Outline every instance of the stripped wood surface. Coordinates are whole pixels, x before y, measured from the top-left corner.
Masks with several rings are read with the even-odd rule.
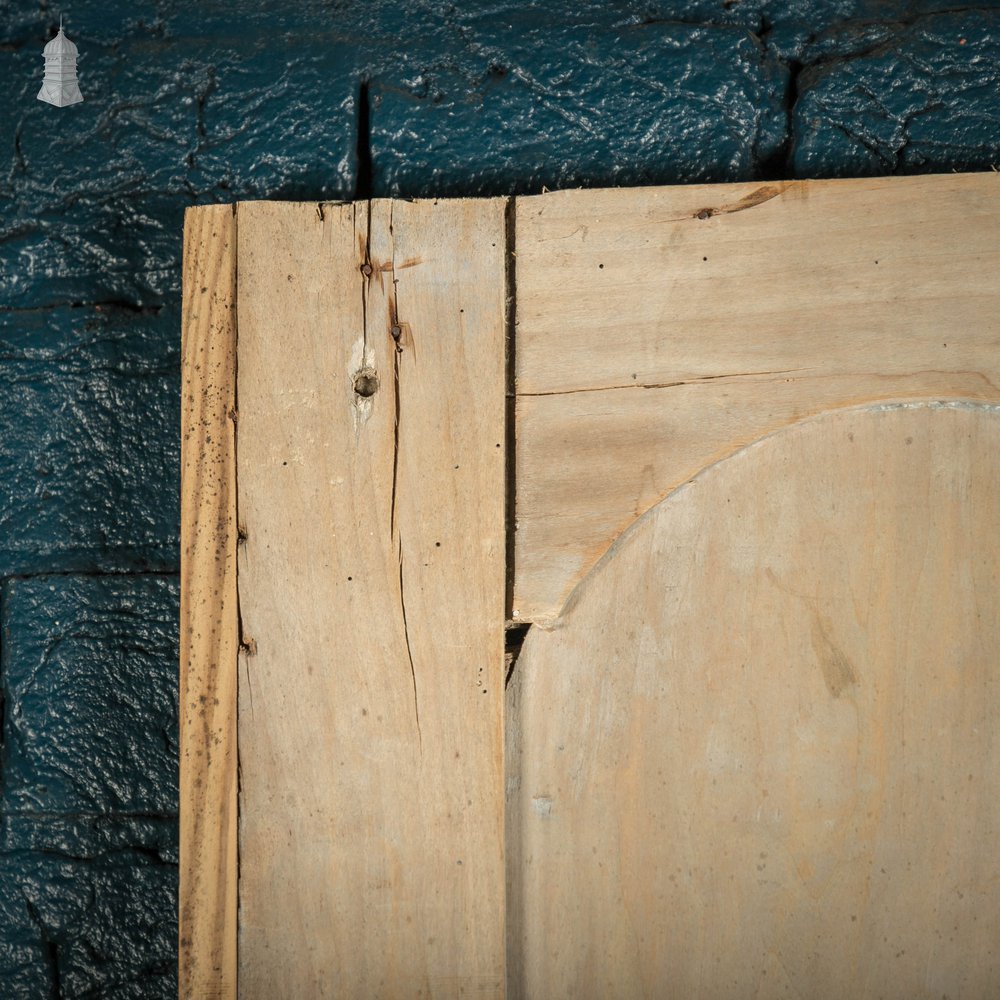
[[[552,629],[532,628],[515,670],[509,706],[510,997],[586,1000],[773,998],[980,998],[1000,995],[1000,745],[994,736],[1000,726],[1000,406],[969,403],[922,403],[843,409],[780,430],[702,472],[642,517],[589,573]]]
[[[236,335],[236,225],[233,206],[217,205],[190,209],[185,214],[182,336],[180,710],[179,996],[184,1000],[232,1000],[236,995],[237,896],[237,809],[236,674],[238,636],[236,581],[236,546],[237,542],[234,431]]]
[[[516,532],[514,549],[513,618],[541,622],[556,617],[571,591],[629,523],[698,470],[766,433],[820,411],[881,399],[936,398],[1000,399],[1000,178],[992,174],[565,192],[516,200]]]
[[[515,781],[540,774],[573,740],[598,749],[574,765],[574,790],[591,767],[593,803],[574,803],[568,843],[591,823],[598,841],[550,865],[555,796],[541,788],[515,801],[509,831],[512,995],[549,996],[651,995],[671,952],[649,893],[674,891],[638,847],[712,800],[714,786],[676,784],[697,766],[698,727],[746,681],[720,681],[687,731],[686,756],[666,786],[643,786],[658,759],[669,691],[695,697],[698,669],[711,673],[753,628],[775,641],[768,661],[807,707],[820,687],[780,668],[809,652],[824,664],[835,717],[799,719],[778,693],[766,707],[792,726],[807,776],[820,770],[822,719],[830,724],[828,801],[870,802],[869,778],[850,790],[842,761],[861,760],[908,789],[933,761],[898,757],[902,736],[867,684],[907,696],[907,733],[934,723],[875,639],[853,633],[833,551],[850,539],[850,510],[873,546],[866,595],[853,608],[908,665],[920,612],[941,617],[917,585],[926,571],[891,520],[892,503],[908,495],[916,512],[905,531],[925,532],[945,579],[944,626],[971,672],[954,692],[924,657],[913,671],[961,721],[984,722],[964,697],[979,684],[983,713],[994,713],[992,688],[971,645],[995,649],[995,624],[967,621],[967,586],[981,587],[986,616],[997,597],[969,550],[968,531],[990,536],[982,557],[995,562],[988,503],[994,411],[976,404],[1000,401],[1000,212],[993,174],[564,193],[517,200],[508,231],[503,200],[336,205],[255,203],[189,210],[185,228],[182,537],[180,996],[235,997],[281,996],[502,996],[504,989],[503,709],[505,582],[505,303],[516,292],[512,544],[512,617],[557,628],[531,636],[514,671],[508,737]],[[731,904],[765,914],[779,941],[755,967],[787,985],[840,974],[802,955],[820,924],[810,900],[866,898],[851,881],[894,824],[909,831],[900,798],[860,824],[875,840],[838,840],[806,810],[807,794],[766,763],[781,748],[762,738],[747,752],[789,797],[787,839],[817,840],[763,903],[748,883]],[[976,799],[993,778],[970,767],[974,785],[957,798],[957,863],[914,836],[932,890],[953,878],[969,911],[935,903],[978,949],[971,918],[994,913],[961,879],[988,877]],[[614,564],[634,536],[650,537],[655,557],[691,571],[683,581],[646,562],[652,579],[702,601],[702,627],[661,646],[644,617],[667,623],[660,595],[600,561],[619,537]],[[791,533],[787,560],[803,589],[821,567],[832,581],[796,591],[801,620],[754,576],[715,629],[730,581],[763,556],[770,515]],[[808,441],[856,488],[877,494],[881,535],[864,519],[863,500],[831,491],[830,526],[807,504],[827,498],[800,468]],[[754,955],[759,943],[704,905],[677,939],[704,954]],[[695,517],[678,499],[729,476],[757,498],[734,527],[709,502]],[[979,961],[962,981],[957,943],[901,942],[931,955],[959,996],[994,967]],[[931,785],[958,778],[967,752],[992,752],[968,735],[941,752]],[[890,890],[884,914],[867,914],[871,949],[888,916],[931,903]],[[889,977],[879,956],[831,931],[849,966]],[[689,563],[715,530],[734,547],[728,562]],[[676,682],[653,682],[644,662],[675,662],[680,642],[690,643]],[[596,939],[633,994],[604,990]],[[855,747],[840,715],[849,702],[858,721],[888,733],[883,747],[862,727]],[[597,842],[632,866],[599,868],[600,888],[589,882]],[[918,471],[931,469],[926,496],[944,494],[934,517],[922,509]],[[913,423],[905,448],[883,436],[893,420]],[[616,599],[589,597],[595,578],[615,578]],[[848,421],[865,446],[848,451],[834,429]],[[877,400],[920,403],[909,409],[844,410]],[[892,591],[873,568],[879,558],[905,581]],[[823,851],[848,859],[832,875],[816,860]],[[654,806],[645,813],[621,799],[640,790]],[[798,484],[778,503],[779,467]],[[687,811],[665,819],[665,788]],[[764,470],[742,473],[749,453],[767,457]],[[633,673],[646,685],[628,716]],[[677,982],[714,983],[704,966]],[[812,626],[801,594],[823,605]],[[587,604],[603,624],[576,626]],[[983,463],[979,478],[961,479],[974,456]],[[747,807],[757,792],[728,788]],[[237,727],[241,784],[237,835]],[[721,833],[703,852],[730,847]],[[875,667],[854,682],[859,661]]]
[[[239,555],[239,595],[245,646],[240,669],[240,997],[503,997],[504,987],[502,720],[504,595],[505,333],[504,204],[503,200],[335,205],[239,204],[239,513],[245,536]]]

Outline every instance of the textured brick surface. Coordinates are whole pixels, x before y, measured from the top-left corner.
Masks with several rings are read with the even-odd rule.
[[[176,816],[176,580],[140,572],[176,570],[178,557],[179,294],[182,214],[187,205],[248,198],[337,200],[374,195],[496,194],[578,186],[860,175],[1000,168],[1000,0],[970,6],[929,0],[586,0],[560,5],[511,0],[303,3],[158,0],[144,8],[123,0],[66,9],[68,35],[79,45],[83,105],[58,110],[35,100],[42,73],[41,49],[56,25],[57,9],[22,0],[0,2],[0,421],[0,578],[2,730],[0,773],[0,997],[168,997],[175,992]]]
[[[552,27],[550,14],[542,7],[497,18],[489,15],[465,18],[462,35],[467,43],[454,65],[421,69],[403,82],[394,75],[379,78],[372,92],[372,164],[375,189],[393,194],[473,193],[496,194],[578,186],[734,180],[757,175],[783,148],[786,126],[784,100],[789,75],[752,32],[736,26],[713,26],[657,21],[603,25],[593,17]]]
[[[5,485],[0,513],[0,575],[69,570],[171,568],[177,565],[179,541],[179,309],[175,302],[168,307],[145,312],[110,306],[0,312],[0,481]]]
[[[2,798],[0,802],[0,997],[166,997],[175,994],[177,798],[176,612],[179,586],[174,576],[57,576],[8,580],[0,593],[2,608]]]
[[[15,210],[0,217],[0,302],[18,307],[77,301],[160,304],[178,293],[183,208],[194,203],[260,197],[333,197],[349,192],[353,176],[355,86],[349,83],[349,48],[331,43],[332,20],[328,12],[309,29],[299,20],[286,35],[282,16],[248,5],[159,4],[148,14],[120,1],[70,11],[67,32],[80,49],[79,75],[85,103],[59,110],[36,100],[42,68],[41,49],[55,17],[23,3],[0,43],[0,78],[14,83],[0,108],[0,141],[11,160],[0,193],[9,197]]]
[[[2,592],[2,653],[0,675],[6,706],[3,730],[4,761],[3,814],[31,813],[175,815],[177,802],[177,578],[153,576],[42,576],[8,581]]]
[[[800,98],[795,104],[793,172],[804,177],[877,175],[948,170],[979,170],[1000,164],[1000,19],[997,12],[967,8],[901,23],[851,23],[831,28],[805,48],[806,68],[799,77]]]
[[[995,3],[969,9],[925,0],[773,3],[738,0],[726,3],[576,4],[568,11],[531,3],[473,4],[402,16],[374,8],[371,16],[408,40],[392,61],[369,59],[372,191],[381,194],[494,194],[578,186],[736,180],[984,169],[1000,160],[996,94],[1000,85],[998,10]]]
[[[0,997],[32,1000],[61,997],[154,1000],[176,996],[176,888],[177,824],[171,819],[73,818],[40,820],[23,817],[7,817],[0,821]]]

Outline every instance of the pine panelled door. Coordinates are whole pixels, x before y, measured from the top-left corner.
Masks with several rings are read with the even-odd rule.
[[[238,204],[188,209],[185,232],[182,533],[180,997],[185,998],[704,998],[989,998],[1000,994],[1000,256],[1000,178],[991,173],[924,177],[563,192],[513,199]]]

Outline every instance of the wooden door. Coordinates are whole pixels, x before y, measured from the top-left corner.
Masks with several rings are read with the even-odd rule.
[[[190,211],[186,226],[181,957],[181,996],[835,997],[989,997],[1000,989],[997,717],[1000,602],[1000,391],[998,379],[1000,224],[994,175],[561,193],[513,200],[303,205],[251,204]]]

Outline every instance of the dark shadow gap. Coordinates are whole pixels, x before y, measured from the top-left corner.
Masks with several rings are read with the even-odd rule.
[[[357,143],[356,150],[357,172],[355,195],[355,200],[370,200],[373,196],[373,167],[370,138],[371,129],[370,86],[368,79],[362,79],[359,87],[357,111]]]
[[[505,631],[505,680],[504,685],[506,689],[509,684],[526,637],[531,626],[529,622],[509,624]]]
[[[512,618],[515,562],[516,484],[516,274],[515,266],[516,212],[516,198],[512,197],[508,199],[505,213],[505,246],[506,370],[505,399],[505,524],[506,546],[506,575],[505,614],[507,619]]]

